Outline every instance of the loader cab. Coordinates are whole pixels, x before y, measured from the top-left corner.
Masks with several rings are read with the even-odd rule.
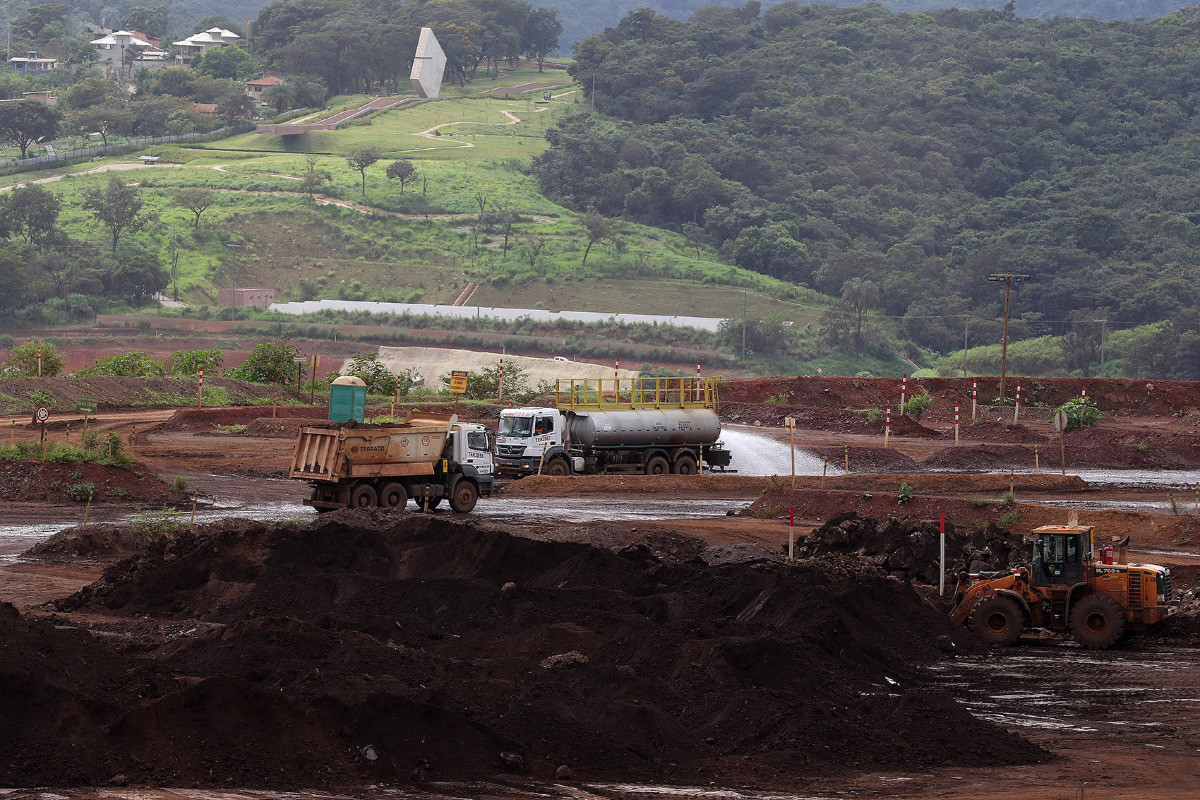
[[[1045,526],[1034,530],[1031,582],[1033,586],[1048,587],[1068,587],[1085,581],[1086,569],[1091,567],[1093,544],[1093,529],[1089,526]]]

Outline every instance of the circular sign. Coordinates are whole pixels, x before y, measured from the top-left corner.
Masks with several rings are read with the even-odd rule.
[[[406,436],[401,438],[400,442],[402,447],[407,447],[409,443],[408,436],[407,438]]]
[[[1066,410],[1058,410],[1054,417],[1054,421],[1055,429],[1061,432],[1066,430],[1068,423],[1068,416]]]
[[[423,436],[422,439],[422,445],[426,447],[428,447],[430,443],[430,440],[428,436]]]
[[[49,413],[48,409],[45,407],[38,407],[36,411],[36,419],[40,422],[44,422],[48,419]]]

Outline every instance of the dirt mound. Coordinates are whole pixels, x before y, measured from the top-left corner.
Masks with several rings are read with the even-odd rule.
[[[927,457],[922,463],[923,469],[976,472],[982,470],[1025,469],[1031,470],[1034,466],[1034,445],[965,445],[945,448]],[[1040,469],[1048,472],[1059,468],[1058,449],[1041,446],[1038,453]],[[1077,461],[1068,457],[1068,468],[1073,465],[1078,466]]]
[[[66,463],[34,461],[0,461],[0,501],[27,501],[65,504],[73,502],[86,503],[89,488],[94,489],[93,503],[113,502],[160,506],[180,502],[186,499],[153,474],[145,465],[136,461],[131,469],[82,462]]]
[[[1200,439],[1191,433],[1116,432],[1100,427],[1067,432],[1065,444],[1066,469],[1093,468],[1124,469],[1190,469],[1200,466]],[[1034,466],[1034,441],[1030,444],[947,447],[922,461],[923,468],[936,470],[1029,469]],[[1062,456],[1058,442],[1042,440],[1037,450],[1042,471],[1060,469]]]
[[[27,550],[23,555],[29,558],[44,561],[74,561],[80,559],[113,562],[143,553],[161,539],[165,540],[165,534],[151,532],[129,524],[91,524],[84,526],[80,525],[62,530]]]
[[[891,424],[891,436],[898,436],[924,438],[933,438],[941,436],[941,432],[925,426],[909,415],[899,416],[893,413]]]
[[[797,552],[798,557],[807,558],[832,552],[857,554],[896,577],[916,579],[936,586],[940,575],[940,529],[937,520],[888,519],[862,518],[852,511],[830,520],[807,536]],[[992,524],[973,532],[967,532],[949,523],[946,528],[946,562],[948,579],[964,570],[973,572],[999,570],[1028,563],[1031,554],[1030,545],[1025,538]]]
[[[58,606],[127,616],[197,620],[199,633],[164,640],[129,681],[143,685],[151,668],[169,676],[100,735],[96,751],[110,753],[102,772],[121,772],[133,781],[274,786],[464,778],[511,770],[549,779],[561,764],[584,780],[784,781],[801,771],[837,774],[863,764],[912,769],[935,764],[994,765],[1045,759],[1045,752],[970,715],[947,694],[933,689],[917,666],[941,658],[939,647],[977,649],[977,643],[900,582],[855,559],[822,556],[793,566],[765,561],[715,565],[666,558],[642,544],[613,552],[581,544],[525,540],[469,521],[362,511],[333,513],[310,526],[232,525],[197,536],[187,535],[107,570],[102,579]],[[24,772],[13,775],[13,747],[0,748],[0,785],[58,785],[58,745],[40,753],[23,747]]]
[[[49,407],[54,422],[83,417],[72,411],[82,397],[96,399],[99,411],[106,412],[132,407],[143,408],[168,408],[195,401],[198,381],[195,377],[164,377],[154,378],[108,377],[79,378],[71,377],[15,378],[5,380],[3,393],[18,400],[11,405],[31,412],[40,404]],[[256,399],[271,399],[273,387],[210,376],[206,376],[205,385],[222,389],[232,403],[247,404]]]
[[[155,426],[150,433],[150,437],[157,433],[176,432],[211,433],[220,431],[222,426],[250,425],[260,418],[271,420],[271,406],[234,407],[197,409],[193,408],[177,410],[169,419]],[[276,421],[297,419],[306,420],[327,421],[328,415],[327,410],[319,407],[301,406],[278,406],[276,410]]]
[[[1046,443],[1046,437],[1032,431],[1022,425],[1015,425],[985,420],[980,420],[974,423],[960,424],[959,435],[960,440],[969,440],[1011,443]],[[954,435],[953,426],[948,431],[941,433],[943,437],[953,439]]]
[[[921,471],[922,467],[909,456],[893,448],[851,446],[849,453],[850,472],[862,472],[885,473],[896,472],[900,473]],[[843,469],[845,464],[845,451],[843,447],[818,447],[806,449],[820,457],[828,457],[831,469]]]

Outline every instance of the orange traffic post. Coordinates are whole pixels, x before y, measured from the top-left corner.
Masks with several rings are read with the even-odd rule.
[[[84,527],[88,522],[90,511],[90,505],[94,494],[94,490],[89,490],[89,493],[87,503],[85,507],[85,517],[83,523]]]

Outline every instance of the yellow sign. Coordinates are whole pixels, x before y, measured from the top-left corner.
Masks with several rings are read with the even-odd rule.
[[[451,376],[449,384],[449,392],[460,394],[467,392],[468,378],[468,372],[455,370],[451,372]]]

